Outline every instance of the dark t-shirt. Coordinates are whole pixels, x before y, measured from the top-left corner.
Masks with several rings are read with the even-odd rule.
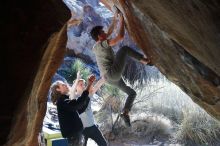
[[[57,101],[57,106],[58,116],[61,132],[63,137],[71,137],[83,130],[83,126],[80,118],[78,113],[84,112],[84,111],[87,107],[90,100],[88,96],[88,91],[84,91],[82,95],[77,99],[70,100],[68,95],[62,95]]]

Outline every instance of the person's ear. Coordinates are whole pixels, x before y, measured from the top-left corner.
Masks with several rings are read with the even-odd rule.
[[[60,88],[55,88],[57,89],[55,90],[60,92]]]
[[[98,40],[102,39],[102,36],[98,35]]]

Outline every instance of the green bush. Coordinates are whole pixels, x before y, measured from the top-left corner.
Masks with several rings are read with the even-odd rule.
[[[72,84],[72,83],[76,78],[78,70],[79,71],[81,72],[82,78],[86,80],[91,73],[90,69],[86,68],[85,64],[81,61],[79,59],[75,59],[77,60],[73,61],[70,68],[67,68],[59,70],[58,73],[59,74],[64,77],[67,81],[68,83]]]
[[[86,80],[91,73],[90,69],[86,68],[85,64],[79,60],[77,59],[71,66],[71,72],[74,78],[76,78],[77,72],[80,71],[82,78]]]

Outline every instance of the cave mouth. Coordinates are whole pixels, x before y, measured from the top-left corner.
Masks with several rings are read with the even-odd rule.
[[[116,89],[107,89],[110,87],[104,87],[97,95],[97,100],[107,91],[109,92],[108,96],[102,97],[104,100],[96,101],[92,102],[95,117],[99,125],[105,136],[113,145],[125,143],[131,143],[131,139],[135,137],[136,144],[145,144],[163,142],[170,144],[172,144],[170,137],[172,134],[177,144],[192,144],[217,143],[219,139],[216,135],[219,135],[218,131],[212,134],[213,138],[204,137],[204,133],[209,133],[215,128],[220,129],[220,125],[198,106],[184,93],[176,86],[170,82],[160,73],[156,67],[144,67],[129,59],[129,65],[127,65],[123,75],[129,84],[135,88],[140,96],[135,103],[134,108],[134,112],[132,112],[132,123],[134,126],[131,133],[129,130],[124,130],[123,122],[117,119],[117,116],[120,111],[119,109],[124,99],[118,97],[120,96],[124,97],[125,95]],[[86,1],[64,1],[73,13],[77,10],[77,12],[74,16],[72,13],[72,20],[77,19],[81,16],[85,15],[82,20],[83,23],[67,26],[67,35],[68,37],[66,46],[67,51],[60,66],[53,77],[52,83],[57,80],[61,80],[70,84],[71,85],[76,76],[77,70],[83,70],[83,75],[85,79],[88,74],[93,73],[99,78],[99,72],[96,65],[94,57],[89,49],[94,43],[89,36],[90,26],[91,22],[96,25],[102,23],[106,28],[109,24],[113,14],[108,10],[103,10],[104,6],[96,1]],[[40,136],[44,137],[41,142],[45,143],[62,140],[62,137],[59,128],[56,107],[51,104],[50,93],[48,91],[48,98],[46,115],[44,119],[42,131]],[[94,19],[90,16],[83,14],[83,6],[90,4],[96,13]],[[119,45],[129,45],[136,48],[138,50],[140,50],[132,41],[126,32],[126,39]],[[196,131],[190,130],[191,128],[205,131],[201,134]],[[101,18],[103,22],[99,22],[98,14],[104,14]],[[93,141],[89,141],[89,145],[91,146],[95,145]],[[44,129],[49,129],[54,132],[50,135],[48,131]],[[186,133],[185,130],[188,130],[193,133]],[[128,134],[131,136],[120,136],[124,134]],[[133,68],[137,68],[138,72],[135,72]],[[170,132],[175,129],[176,134]],[[54,139],[49,139],[51,135]],[[146,127],[155,127],[151,129]],[[106,104],[107,100],[110,104]],[[140,137],[141,134],[145,137]],[[149,139],[145,140],[147,136]],[[206,122],[212,123],[211,125]]]
[[[87,33],[82,32],[75,30],[77,32],[71,40],[78,45],[75,49],[69,48],[66,54],[67,42],[68,42],[66,24],[71,14],[69,10],[62,1],[47,0],[45,1],[27,1],[23,2],[19,1],[8,1],[3,4],[8,13],[2,13],[7,15],[2,22],[4,30],[1,32],[3,40],[2,42],[4,50],[7,50],[7,68],[5,73],[7,78],[3,77],[3,93],[1,105],[1,122],[0,145],[7,141],[6,146],[15,146],[19,145],[32,146],[38,145],[37,136],[42,129],[43,121],[47,108],[47,101],[51,99],[47,97],[49,88],[51,84],[51,80],[55,73],[60,73],[60,64],[64,63],[71,64],[74,57],[86,66],[95,64],[92,58],[88,48],[83,48],[86,43],[90,44]],[[220,32],[215,27],[218,21],[219,7],[217,0],[211,1],[194,1],[192,6],[192,1],[166,2],[151,1],[149,6],[147,1],[114,1],[116,5],[126,14],[126,23],[129,28],[130,34],[142,47],[147,55],[148,51],[145,41],[147,36],[144,32],[148,31],[152,38],[152,43],[157,46],[149,51],[156,52],[156,57],[160,58],[156,63],[157,67],[171,80],[177,84],[183,90],[190,95],[193,100],[216,118],[219,118],[219,77],[212,70],[219,73],[218,62],[218,46],[219,42],[216,33]],[[137,98],[137,102],[133,111],[132,120],[135,128],[131,131],[126,131],[126,128],[120,128],[123,124],[116,124],[117,130],[113,133],[103,131],[111,142],[117,142],[116,138],[123,134],[134,138],[138,138],[142,135],[152,140],[159,135],[149,135],[147,131],[152,132],[164,131],[166,137],[169,125],[174,126],[174,141],[187,145],[218,145],[219,137],[219,125],[202,110],[187,102],[182,100],[187,95],[175,91],[176,87],[159,74],[139,66],[132,60],[128,60],[128,64],[131,64],[137,67],[138,71],[144,71],[137,73],[128,66],[124,75],[130,84],[141,94],[138,95],[146,94],[144,99]],[[124,99],[125,95],[120,96],[122,98],[111,98],[111,96],[105,100],[115,104],[102,106],[104,112],[109,112],[107,107],[112,107],[110,113],[104,113],[97,110],[94,114],[97,118],[97,122],[103,130],[109,130],[101,124],[110,117],[115,122],[117,108]],[[98,15],[104,15],[110,19],[112,15],[110,11],[100,9],[103,5],[94,0],[83,0],[79,1],[72,1],[72,3],[90,3]],[[126,45],[137,46],[131,41],[125,41]],[[136,82],[138,78],[143,76],[144,82]],[[108,27],[109,23],[107,18],[103,23]],[[112,5],[113,1],[101,0]],[[117,90],[113,90],[114,96],[118,94]],[[123,140],[129,139],[129,137],[119,137]],[[72,83],[73,76],[67,77],[71,78],[69,83]],[[137,11],[141,6],[144,10]],[[144,113],[139,113],[141,107]],[[172,44],[170,37],[175,40]],[[53,116],[52,120],[56,120],[56,116]],[[161,115],[163,120],[158,120]],[[182,14],[180,15],[170,15],[168,14]],[[79,36],[84,38],[82,42]],[[136,115],[138,115],[140,119],[136,119]],[[177,62],[172,66],[173,61]],[[157,125],[150,125],[155,122]],[[122,4],[117,2],[127,2]],[[95,66],[91,68],[95,71]],[[164,126],[166,130],[161,130]],[[83,24],[79,27],[85,27]],[[207,67],[211,69],[207,71]],[[50,113],[54,113],[53,109]],[[161,129],[153,129],[157,127]],[[141,51],[138,47],[137,50]]]

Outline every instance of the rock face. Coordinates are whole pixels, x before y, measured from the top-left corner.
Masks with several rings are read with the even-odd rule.
[[[8,10],[3,13],[7,16],[2,17],[1,26],[1,48],[7,51],[6,55],[7,71],[6,75],[4,76],[1,88],[4,93],[2,96],[0,104],[1,109],[0,114],[1,127],[0,130],[0,145],[5,144],[8,137],[8,141],[6,145],[11,146],[15,145],[18,146],[37,146],[37,135],[41,127],[46,105],[46,99],[51,77],[58,67],[60,62],[62,61],[65,50],[65,46],[61,46],[66,43],[66,32],[65,27],[62,31],[59,31],[70,17],[70,12],[66,6],[60,1],[46,0],[48,1],[40,0],[36,0],[32,1],[8,1],[1,5]],[[53,42],[48,46],[48,42]],[[58,31],[61,33],[53,34]],[[49,65],[53,63],[53,66]]]
[[[219,87],[220,81],[220,56],[220,37],[219,33],[220,19],[220,2],[217,0],[201,0],[181,1],[171,0],[167,1],[157,0],[120,0],[116,1],[106,0],[102,0],[106,7],[111,8],[114,2],[123,13],[126,21],[126,26],[131,36],[140,48],[142,48],[146,55],[152,56],[153,62],[167,78],[178,85],[185,92],[198,104],[217,119],[220,120],[220,91]],[[41,127],[46,108],[47,94],[51,79],[62,60],[65,52],[66,39],[66,28],[64,24],[70,17],[70,13],[61,1],[45,0],[47,1],[40,0],[36,1],[29,1],[25,3],[21,1],[11,3],[10,1],[4,3],[6,8],[10,11],[1,23],[4,29],[1,33],[3,40],[3,48],[8,51],[6,55],[7,69],[7,78],[3,78],[3,90],[6,95],[3,94],[0,104],[1,110],[0,122],[1,121],[0,145],[5,144],[7,146],[37,146],[37,136]],[[51,36],[56,30],[60,32]]]
[[[120,0],[114,3],[121,11],[125,18],[128,30],[133,38],[146,54],[153,57],[153,62],[168,79],[176,84],[186,93],[191,97],[193,101],[197,103],[209,113],[217,119],[220,120],[220,64],[219,66],[220,58],[219,59],[220,52],[220,31],[219,27],[220,21],[220,2],[216,0],[207,1],[201,0],[181,1],[169,0],[171,1],[151,0],[144,1],[142,0],[132,0],[128,1]],[[114,5],[111,0],[102,0],[105,5],[110,8]]]

